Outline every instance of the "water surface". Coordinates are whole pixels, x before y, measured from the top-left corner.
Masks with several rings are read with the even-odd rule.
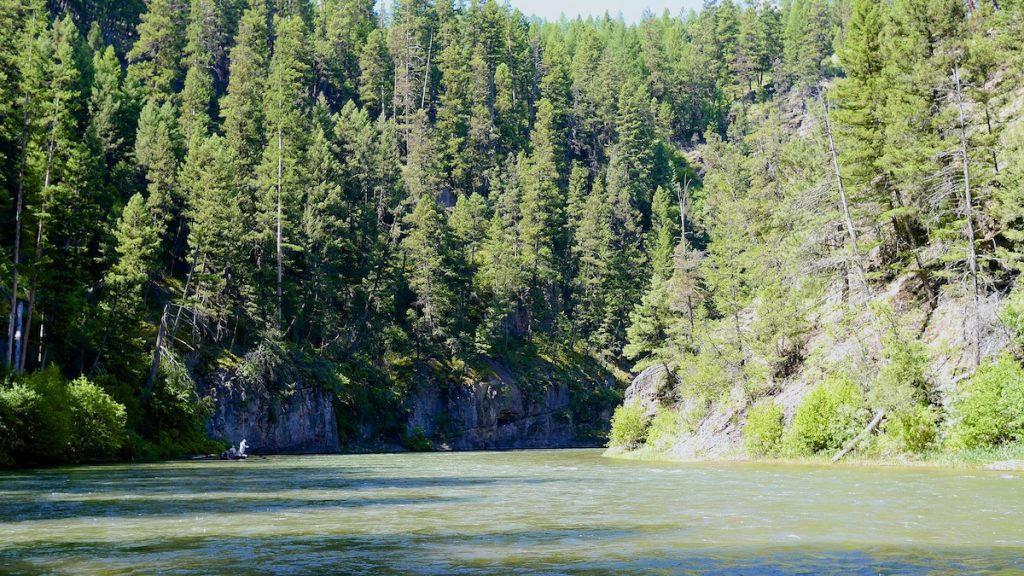
[[[235,462],[205,461],[62,468],[0,473],[0,573],[111,574],[575,574],[803,574],[1010,573],[1024,572],[1024,474],[1000,472],[711,463],[677,464],[608,460],[593,450],[486,453],[279,457]]]

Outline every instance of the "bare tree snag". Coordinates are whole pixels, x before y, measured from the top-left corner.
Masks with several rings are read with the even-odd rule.
[[[879,409],[870,423],[838,453],[832,458],[831,462],[836,463],[852,451],[869,435],[876,429],[886,414],[883,409]]]
[[[867,299],[870,300],[871,293],[861,258],[856,230],[852,218],[848,200],[843,181],[834,138],[830,123],[828,102],[825,94],[819,94],[823,109],[823,115],[824,125],[828,139],[831,158],[844,215],[847,231],[850,238],[854,254],[854,262]]]
[[[962,169],[964,182],[964,206],[968,236],[968,263],[972,282],[973,328],[974,350],[974,367],[980,365],[980,331],[979,304],[980,298],[978,265],[976,248],[975,244],[976,240],[974,225],[973,202],[971,186],[968,150],[969,149],[959,65],[954,63],[953,74],[960,132]]]

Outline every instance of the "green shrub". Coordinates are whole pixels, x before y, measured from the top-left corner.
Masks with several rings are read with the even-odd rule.
[[[925,346],[920,340],[904,338],[893,329],[883,340],[883,356],[886,361],[871,384],[869,397],[870,403],[874,408],[882,408],[891,413],[913,412],[916,407],[925,403],[927,386],[926,375],[929,359]]]
[[[994,446],[1010,442],[1024,440],[1024,369],[1009,354],[1003,354],[995,362],[980,367],[974,375],[961,384],[961,394],[954,402],[954,414],[960,420],[954,425],[949,441],[954,447],[969,449]]]
[[[110,398],[103,389],[81,377],[68,385],[55,365],[0,388],[0,465],[20,465],[73,462],[116,455],[125,442],[125,408]]]
[[[191,454],[216,452],[222,444],[206,438],[205,429],[206,419],[212,409],[210,398],[199,398],[194,382],[186,369],[179,361],[165,356],[160,365],[160,372],[145,408],[143,436],[155,445],[152,449],[160,457],[170,457]]]
[[[28,431],[30,424],[29,413],[31,408],[38,400],[38,396],[31,388],[19,383],[14,383],[8,387],[0,387],[0,466],[14,466],[23,455],[29,452],[28,447]]]
[[[933,445],[937,437],[937,426],[940,416],[932,406],[918,405],[911,408],[898,411],[889,415],[884,425],[884,435],[882,440],[883,450],[891,454],[918,454],[923,452]]]
[[[109,458],[118,454],[125,442],[126,411],[124,406],[114,401],[102,388],[81,377],[71,382],[68,389],[74,432],[69,442],[70,459],[74,461],[101,458]]]
[[[813,389],[797,410],[791,426],[784,436],[783,451],[790,456],[802,456],[815,454],[820,452],[837,450],[861,431],[867,420],[867,412],[864,406],[864,398],[860,387],[845,376],[835,376]]]
[[[999,312],[999,317],[1001,321],[1009,330],[1012,336],[1014,342],[1019,349],[1024,349],[1024,283],[1018,282],[1005,302]]]
[[[19,464],[32,463],[55,463],[66,462],[68,455],[68,448],[73,428],[66,382],[56,367],[52,365],[48,368],[33,373],[23,378],[21,383],[34,392],[34,399],[23,407],[21,422],[23,426],[19,434],[24,438],[25,452],[18,457]]]
[[[749,454],[756,456],[777,456],[780,450],[784,426],[784,415],[782,409],[772,401],[753,406],[748,412],[746,422],[743,429],[744,445]]]
[[[609,443],[609,447],[622,447],[628,449],[634,449],[645,443],[648,431],[649,419],[640,403],[635,402],[630,404],[623,404],[616,408],[612,417]]]
[[[645,441],[647,445],[659,450],[667,450],[686,430],[685,419],[678,409],[666,407],[659,407],[647,431]]]
[[[428,452],[434,450],[434,445],[427,436],[423,428],[418,426],[406,433],[403,439],[403,446],[408,450],[415,452]]]

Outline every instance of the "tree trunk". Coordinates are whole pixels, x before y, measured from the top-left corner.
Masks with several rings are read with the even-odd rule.
[[[684,183],[682,188],[677,187],[677,193],[680,212],[680,243],[686,243],[686,229],[687,207],[687,202],[686,197],[688,193],[689,183],[689,177],[684,177]]]
[[[276,274],[277,312],[278,328],[280,329],[283,318],[283,259],[282,236],[282,190],[283,168],[283,138],[280,126],[277,131],[277,146],[278,150],[277,169],[277,199],[276,222],[276,258],[277,270]]]
[[[162,350],[166,333],[166,320],[169,304],[165,304],[161,316],[154,352],[150,373],[142,395],[144,401],[151,395],[158,373]]]
[[[870,300],[871,294],[866,275],[861,259],[856,230],[853,222],[838,160],[838,156],[829,118],[829,110],[827,98],[823,95],[819,95],[824,111],[823,118],[830,149],[831,158],[835,174],[846,226],[851,242],[854,253],[854,260],[867,300]]]
[[[879,425],[885,414],[884,409],[879,409],[872,420],[864,430],[863,430],[853,439],[838,453],[832,458],[831,462],[836,463],[844,457],[850,452]]]
[[[958,111],[961,145],[962,170],[964,181],[964,199],[968,236],[968,263],[972,280],[972,286],[974,354],[974,366],[978,366],[980,362],[980,332],[979,303],[980,297],[975,232],[973,220],[973,207],[968,150],[968,139],[963,102],[963,98],[959,68],[958,64],[954,64],[953,73]]]
[[[16,205],[11,292],[11,307],[9,317],[8,335],[5,362],[5,366],[11,369],[20,356],[15,353],[15,338],[24,339],[24,333],[20,332],[21,324],[20,312],[18,304],[18,287],[19,283],[18,268],[20,264],[22,216],[24,204],[24,179],[27,162],[27,153],[30,128],[28,111],[31,104],[31,94],[26,90],[23,101],[24,116],[20,144],[20,157],[18,173],[18,186],[16,194]],[[28,67],[32,67],[33,50],[28,49]],[[31,20],[31,24],[35,23],[37,16],[37,11],[33,10]]]

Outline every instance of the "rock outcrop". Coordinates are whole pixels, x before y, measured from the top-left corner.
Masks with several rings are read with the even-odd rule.
[[[947,406],[955,394],[958,382],[974,372],[973,305],[966,296],[942,293],[931,304],[923,298],[924,290],[916,276],[909,274],[895,279],[874,295],[873,300],[887,305],[898,313],[902,329],[921,338],[931,360],[927,376],[936,398]],[[831,366],[844,365],[865,371],[881,357],[881,338],[869,307],[857,302],[858,313],[851,318],[842,286],[837,285],[819,309],[800,355],[805,359],[792,373],[769,383],[769,397],[761,400],[773,402],[781,408],[788,424],[808,393],[825,378]],[[735,385],[724,398],[718,399],[707,406],[695,406],[692,400],[685,400],[674,407],[683,414],[699,413],[701,417],[669,446],[659,449],[667,458],[682,460],[743,457],[742,438],[749,398],[741,385]],[[989,295],[979,303],[978,311],[980,340],[979,355],[983,360],[996,355],[1008,346],[1010,335],[997,318],[1003,299],[998,295]],[[663,405],[673,403],[664,399],[665,368],[656,364],[637,376],[625,393],[625,403],[639,402],[651,416]],[[829,329],[844,319],[859,329],[837,332]],[[677,389],[686,390],[687,382],[676,382]]]
[[[209,436],[236,444],[244,437],[249,447],[249,452],[256,454],[300,454],[337,452],[341,450],[333,405],[333,393],[318,387],[294,384],[279,391],[270,391],[260,387],[248,385],[232,372],[220,370],[211,376],[198,379],[198,391],[201,397],[208,397],[212,401],[213,411],[208,421],[207,430]]]
[[[491,376],[477,381],[457,383],[426,383],[415,386],[408,399],[409,414],[407,424],[409,430],[419,429],[441,450],[474,450],[578,447],[603,445],[603,439],[596,433],[607,426],[614,403],[598,408],[597,413],[583,414],[574,403],[572,386],[565,382],[527,382],[513,375],[508,368],[497,362],[490,362]],[[587,385],[611,388],[615,382],[609,381],[592,383]]]

